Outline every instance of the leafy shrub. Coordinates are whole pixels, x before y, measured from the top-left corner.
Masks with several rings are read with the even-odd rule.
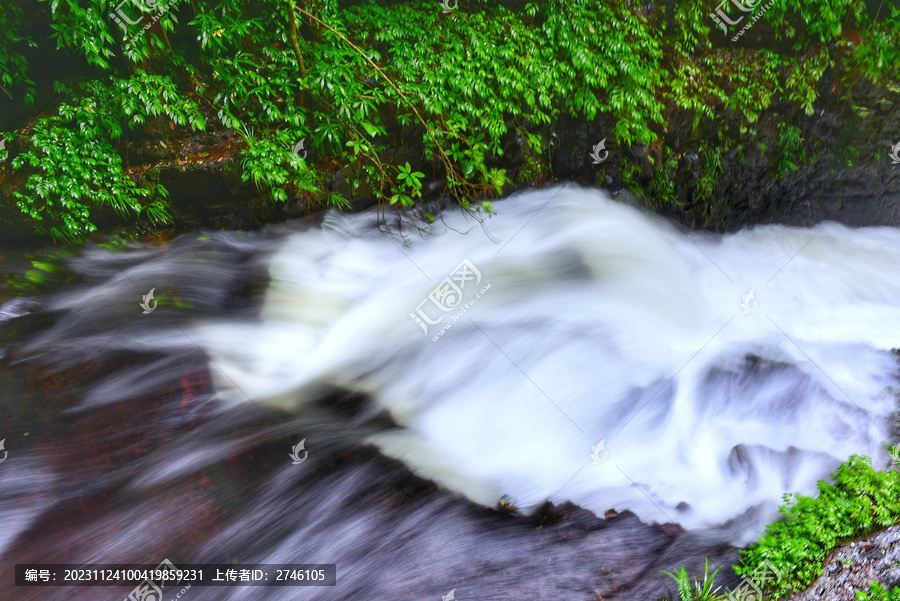
[[[162,222],[169,218],[165,202],[167,191],[160,186],[141,187],[125,173],[122,159],[114,143],[125,131],[145,122],[148,118],[161,115],[168,117],[176,124],[198,130],[206,127],[197,105],[180,95],[169,77],[150,75],[139,70],[132,78],[111,81],[106,88],[95,81],[85,82],[77,94],[63,85],[56,86],[59,91],[73,97],[73,104],[61,103],[57,115],[38,120],[33,129],[29,147],[12,161],[15,170],[27,166],[32,172],[25,181],[24,191],[14,191],[18,208],[36,221],[38,230],[51,234],[55,239],[72,240],[95,230],[91,215],[92,208],[109,206],[121,215],[146,213],[154,221]]]
[[[306,161],[293,151],[292,138],[287,131],[275,132],[272,138],[254,136],[252,131],[243,131],[243,137],[247,145],[242,162],[243,169],[242,180],[247,181],[252,179],[259,190],[268,190],[274,200],[278,202],[285,202],[287,198],[287,189],[303,192],[320,192],[314,175],[306,166]]]
[[[769,560],[779,572],[787,576],[775,584],[771,592],[778,597],[807,586],[822,573],[822,563],[833,548],[855,537],[863,535],[876,528],[888,527],[900,521],[900,473],[894,470],[880,472],[873,469],[869,458],[854,455],[831,476],[835,483],[819,482],[819,496],[814,498],[796,494],[785,495],[780,511],[784,519],[768,526],[763,537],[742,554],[743,566],[734,568],[739,575],[748,576],[765,560]]]
[[[21,31],[22,23],[22,9],[14,3],[9,2],[0,3],[0,91],[11,97],[11,91],[16,86],[24,85],[23,101],[28,102],[33,102],[34,90],[34,82],[27,76],[27,61],[18,48],[23,43],[32,43],[30,38],[22,35]]]
[[[15,199],[40,231],[54,231],[61,237],[78,236],[91,229],[91,210],[105,204],[123,212],[165,219],[165,190],[131,185],[122,171],[124,136],[151,115],[168,115],[173,122],[200,131],[206,127],[199,105],[212,129],[244,132],[243,175],[278,202],[297,192],[312,192],[321,203],[334,196],[313,189],[325,180],[317,171],[352,164],[354,173],[382,204],[403,210],[419,202],[421,191],[412,181],[447,178],[447,190],[464,208],[489,209],[482,199],[502,192],[509,181],[498,164],[509,129],[526,141],[532,154],[542,156],[558,122],[600,121],[620,148],[649,148],[668,132],[665,108],[674,106],[689,112],[695,129],[727,116],[739,118],[743,135],[775,101],[811,114],[825,73],[846,30],[860,28],[862,41],[835,76],[849,89],[862,77],[887,81],[900,75],[900,12],[870,20],[862,0],[787,0],[771,5],[765,17],[781,36],[792,38],[803,53],[717,46],[710,38],[719,34],[704,3],[638,3],[622,0],[535,1],[516,11],[497,3],[475,0],[446,16],[432,0],[388,4],[370,0],[340,8],[336,0],[297,3],[280,0],[159,0],[149,13],[129,2],[124,7],[140,26],[126,35],[110,16],[115,9],[105,0],[39,0],[27,24],[49,21],[59,51],[80,58],[93,80],[72,79],[72,92],[60,88],[36,124],[6,137],[18,140],[13,172],[29,178]],[[33,101],[31,66],[23,49],[33,41],[17,1],[0,5],[0,100]],[[665,159],[639,186],[662,204],[671,202],[672,161]],[[316,162],[308,164],[290,157],[291,144],[304,137],[316,148]],[[786,131],[779,170],[783,175],[797,167],[792,131]],[[395,147],[399,136],[423,140],[423,157],[398,156]],[[47,148],[54,139],[91,148],[97,159],[82,161],[77,153]],[[698,199],[712,194],[709,177],[698,191]],[[102,175],[89,175],[101,162],[107,166]],[[725,133],[724,146],[740,143]],[[621,172],[635,176],[626,159]],[[252,146],[245,133],[255,130]]]
[[[900,586],[894,587],[889,591],[884,588],[878,583],[874,582],[871,587],[870,591],[858,591],[855,596],[856,599],[862,601],[900,601]]]
[[[890,16],[882,21],[874,23],[864,34],[858,48],[853,57],[853,64],[861,70],[862,75],[876,81],[886,77],[896,79],[900,73],[900,8],[890,6]]]

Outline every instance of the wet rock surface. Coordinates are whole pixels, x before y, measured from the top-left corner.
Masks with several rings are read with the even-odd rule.
[[[900,526],[893,526],[856,541],[837,547],[829,556],[823,566],[823,574],[815,580],[807,590],[790,596],[790,601],[854,601],[856,591],[867,591],[873,582],[877,582],[888,590],[900,582]]]
[[[21,601],[73,601],[127,597],[129,587],[13,587],[13,566],[18,563],[160,563],[165,557],[175,563],[336,563],[339,587],[293,589],[191,588],[192,600],[284,599],[439,598],[455,588],[457,598],[535,600],[552,598],[633,601],[655,599],[667,584],[662,571],[685,565],[696,574],[707,555],[715,565],[734,563],[738,550],[672,524],[646,525],[630,512],[609,511],[603,518],[570,503],[547,504],[533,515],[482,507],[412,474],[403,463],[383,456],[365,439],[397,425],[365,395],[338,389],[325,390],[295,415],[250,404],[227,408],[215,397],[213,380],[221,375],[193,340],[187,321],[206,315],[252,319],[258,310],[265,271],[260,251],[233,234],[183,240],[173,246],[83,260],[75,265],[84,283],[49,294],[23,312],[10,305],[0,333],[6,351],[0,362],[0,422],[6,425],[8,458],[0,472],[0,598]],[[145,278],[168,281],[183,307],[160,304],[149,316],[108,290],[95,297],[81,296],[124,273],[139,290]],[[310,456],[300,465],[293,465],[288,450],[302,438]],[[189,257],[203,262],[204,277],[195,271]],[[139,341],[156,340],[148,350]]]

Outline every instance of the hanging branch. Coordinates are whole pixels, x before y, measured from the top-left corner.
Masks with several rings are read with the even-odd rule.
[[[398,94],[410,108],[426,130],[439,152],[449,178],[453,195],[464,208],[468,208],[468,201],[460,197],[453,184],[458,183],[464,188],[475,188],[468,181],[461,177],[435,135],[434,131],[423,118],[415,106],[400,89],[378,66],[369,56],[345,36],[327,23],[305,10],[297,7],[297,11],[323,26],[336,35],[369,63],[376,71]]]
[[[306,71],[301,50],[300,49],[298,40],[299,36],[294,10],[295,10],[294,0],[286,0],[287,9],[289,20],[289,35],[295,54],[301,79],[306,80]],[[305,108],[305,92],[301,89],[299,100],[300,106]]]

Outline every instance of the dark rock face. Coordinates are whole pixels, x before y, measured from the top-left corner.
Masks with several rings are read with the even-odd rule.
[[[674,203],[652,197],[651,181],[666,158],[659,146],[619,148],[610,136],[614,123],[566,123],[559,135],[559,145],[552,149],[551,177],[615,191],[628,187],[624,171],[636,164],[641,170],[631,177],[644,189],[645,205],[694,229],[733,231],[747,225],[776,223],[809,227],[827,219],[853,226],[900,225],[900,165],[894,165],[887,154],[900,139],[900,116],[890,108],[900,101],[899,93],[861,84],[853,93],[856,111],[824,93],[811,117],[786,106],[773,105],[747,133],[726,145],[719,131],[739,132],[740,122],[725,117],[698,131],[692,131],[692,115],[681,111],[668,111],[669,133],[661,133],[661,144],[671,149],[677,165],[668,176],[675,180]],[[780,173],[779,135],[782,124],[797,126],[801,133],[801,152],[807,159],[796,172]],[[721,172],[715,179],[717,185],[710,199],[700,198],[698,186],[709,153],[721,149]],[[609,159],[595,166],[588,155],[592,146],[606,137]]]

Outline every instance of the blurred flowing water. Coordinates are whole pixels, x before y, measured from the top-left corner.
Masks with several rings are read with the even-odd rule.
[[[496,203],[499,215],[484,222],[447,210],[429,232],[385,235],[374,214],[330,215],[318,226],[278,226],[254,235],[231,233],[185,236],[162,248],[86,251],[67,265],[78,278],[46,296],[0,305],[0,415],[9,458],[0,467],[0,599],[123,599],[127,588],[14,588],[10,571],[14,563],[208,563],[336,563],[337,588],[191,588],[182,599],[438,599],[454,588],[456,599],[651,599],[664,592],[662,570],[686,565],[696,572],[705,557],[730,565],[764,525],[774,520],[784,492],[814,493],[816,483],[853,454],[869,454],[880,468],[888,463],[880,444],[893,439],[897,361],[890,351],[900,340],[900,231],[890,228],[851,229],[831,223],[808,229],[766,225],[723,236],[689,233],[596,192],[561,186]],[[144,315],[137,303],[153,287],[160,306]],[[295,466],[288,453],[302,439],[309,458]],[[496,510],[504,494],[514,499],[518,513]]]

